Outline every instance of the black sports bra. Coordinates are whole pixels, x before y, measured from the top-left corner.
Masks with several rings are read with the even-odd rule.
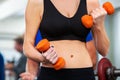
[[[69,18],[66,17],[60,13],[52,3],[50,0],[44,0],[44,9],[43,16],[42,20],[40,24],[40,29],[39,27],[42,37],[42,38],[46,38],[50,41],[61,40],[79,40],[85,42],[86,42],[86,37],[90,30],[90,29],[85,28],[82,24],[80,18],[81,20],[81,17],[85,14],[87,14],[86,0],[81,0],[78,8],[77,11],[73,17]]]

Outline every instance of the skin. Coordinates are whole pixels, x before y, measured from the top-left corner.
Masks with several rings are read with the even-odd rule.
[[[34,47],[35,37],[41,21],[42,20],[43,10],[44,10],[43,5],[43,0],[29,0],[27,5],[25,17],[26,19],[26,28],[24,42],[24,52],[28,59],[26,67],[26,72],[20,75],[22,79],[27,80],[33,80],[34,77],[38,75],[37,74],[39,67],[39,63],[44,61],[47,60],[50,62],[50,63],[41,65],[47,67],[53,67],[53,65],[51,63],[55,63],[57,58],[60,56],[64,58],[66,63],[64,67],[65,68],[80,68],[89,67],[93,67],[93,62],[91,58],[96,53],[88,52],[91,50],[92,52],[92,47],[90,50],[90,46],[87,43],[79,41],[80,40],[64,40],[54,41],[50,41],[50,44],[55,47],[54,48],[52,47],[44,53],[42,54],[35,49]],[[94,38],[94,41],[96,49],[100,52],[100,54],[104,56],[108,53],[109,45],[109,40],[105,31],[104,24],[104,20],[106,13],[103,9],[99,8],[100,6],[98,0],[87,0],[88,13],[93,16],[94,22],[94,24],[91,30],[92,30]],[[80,0],[52,0],[50,1],[54,4],[61,14],[69,18],[71,18],[76,13]],[[84,64],[83,62],[84,60]],[[94,47],[94,44],[93,45]]]
[[[90,56],[93,64],[93,68],[96,69],[97,56],[96,50],[94,42],[94,40],[90,40],[92,41],[88,41],[86,44],[86,46],[88,50]]]

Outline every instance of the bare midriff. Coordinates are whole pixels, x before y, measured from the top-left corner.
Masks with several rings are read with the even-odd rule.
[[[83,42],[76,40],[61,40],[57,41],[50,41],[50,43],[53,47],[54,45],[55,50],[59,57],[63,57],[65,61],[65,65],[64,68],[79,68],[92,67],[93,65],[92,66],[92,61],[90,57],[89,53],[86,47],[85,42]],[[53,67],[53,65],[49,64],[42,64],[42,66],[47,67]]]

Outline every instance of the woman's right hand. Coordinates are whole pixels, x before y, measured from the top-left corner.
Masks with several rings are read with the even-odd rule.
[[[48,50],[43,53],[42,54],[45,59],[46,59],[45,62],[49,62],[53,64],[55,64],[57,62],[58,58],[58,56],[53,46],[51,46]]]
[[[107,13],[103,7],[100,7],[95,9],[89,14],[93,17],[94,21],[94,25],[99,25],[103,24],[105,17],[107,14]]]

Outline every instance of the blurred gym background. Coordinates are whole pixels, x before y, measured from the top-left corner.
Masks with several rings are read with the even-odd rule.
[[[17,62],[21,55],[14,49],[14,43],[15,45],[14,39],[19,36],[24,34],[25,30],[25,21],[24,17],[25,9],[27,1],[28,0],[0,0],[0,51],[3,56],[5,65],[8,61],[14,61],[14,63],[18,63]],[[110,40],[111,46],[110,45],[109,55],[108,53],[107,57],[112,63],[112,64],[118,68],[120,68],[120,41],[119,43],[120,39],[120,0],[99,0],[101,5],[105,2],[107,1],[111,1],[115,8],[115,13],[113,15],[109,16],[106,17],[106,19],[105,23],[107,32]],[[7,74],[10,72],[6,71],[5,73],[7,77],[6,76],[6,80],[14,80],[14,76],[12,76],[12,77]],[[99,60],[103,57],[99,55],[98,55]],[[120,78],[117,78],[117,80],[120,80]]]

